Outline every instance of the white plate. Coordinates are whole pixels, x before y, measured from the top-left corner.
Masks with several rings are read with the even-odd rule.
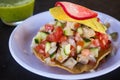
[[[96,77],[107,73],[112,71],[120,66],[120,60],[119,55],[120,57],[120,52],[119,47],[117,53],[112,57],[110,57],[108,61],[100,66],[97,71],[91,73],[75,74],[71,74],[64,70],[57,68],[50,67],[44,64],[37,59],[32,53],[30,47],[31,41],[33,37],[38,31],[40,27],[49,22],[53,20],[54,20],[48,11],[41,13],[31,17],[26,20],[21,24],[16,27],[12,33],[9,40],[9,47],[11,54],[16,61],[23,67],[28,70],[36,74],[51,78],[60,79],[84,79]],[[100,19],[105,23],[107,22],[111,23],[111,26],[109,30],[111,32],[118,32],[120,36],[120,22],[114,18],[109,16],[103,13],[99,12],[98,11]],[[120,41],[120,38],[118,38],[117,43],[117,45]]]

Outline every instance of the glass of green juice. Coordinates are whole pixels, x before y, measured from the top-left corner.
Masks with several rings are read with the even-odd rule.
[[[34,5],[35,0],[0,0],[0,18],[3,22],[4,23],[8,25],[13,25],[13,26],[17,25],[27,18],[33,15]]]

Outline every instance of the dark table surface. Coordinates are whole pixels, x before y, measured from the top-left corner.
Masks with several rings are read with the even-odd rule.
[[[16,27],[11,27],[6,25],[1,22],[3,21],[0,21],[0,80],[41,80],[39,79],[44,80],[54,80],[49,78],[48,78],[37,75],[31,72],[30,72],[19,65],[13,58],[10,53],[8,45],[9,38],[11,33],[14,29]],[[94,10],[102,12],[110,15],[111,16],[115,17],[116,19],[120,20],[120,0],[67,0],[65,1],[69,1],[80,4]],[[53,7],[56,1],[60,1],[58,0],[36,0],[35,4],[34,15],[41,12],[49,10],[49,8]],[[88,79],[91,80],[119,80],[120,76],[120,68],[117,69],[107,74],[94,78]]]

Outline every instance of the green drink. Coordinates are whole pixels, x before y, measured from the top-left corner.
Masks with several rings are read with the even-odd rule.
[[[21,21],[29,17],[33,14],[34,5],[34,1],[36,0],[0,0],[0,17],[3,22],[7,24],[14,25],[14,23]]]

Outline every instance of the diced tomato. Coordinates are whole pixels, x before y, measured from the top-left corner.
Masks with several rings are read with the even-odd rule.
[[[61,37],[63,33],[63,29],[61,27],[57,27],[54,34],[57,38]]]
[[[45,52],[41,47],[40,45],[39,45],[35,47],[36,52],[41,53],[39,54],[44,54]]]
[[[54,35],[55,34],[49,34],[47,37],[47,41],[53,42],[51,41],[56,42],[57,41]]]
[[[51,41],[58,42],[59,42],[61,38],[63,35],[63,31],[61,27],[57,27],[55,30],[55,32],[53,32],[53,34],[48,35],[47,40],[53,42]]]
[[[44,41],[42,42],[35,47],[35,49],[38,53],[43,54],[45,53],[45,45],[46,41]]]
[[[49,24],[46,24],[45,26],[45,30],[47,33],[50,29],[51,31],[54,30],[54,26]]]
[[[108,48],[109,43],[108,45],[109,42],[109,39],[107,34],[103,34],[103,33],[96,32],[96,38],[99,40],[100,46],[103,50],[104,49]]]
[[[38,53],[41,48],[40,47],[40,46],[36,46],[35,49]]]
[[[59,42],[63,42],[67,40],[67,37],[65,36],[63,36],[61,37]]]
[[[45,48],[45,44],[41,43],[35,47],[35,50],[39,52],[40,49],[44,50]]]
[[[46,58],[50,56],[50,54],[48,53],[44,53],[44,57]]]
[[[78,45],[82,47],[84,46],[84,41],[78,41],[77,44]]]
[[[43,41],[35,47],[35,50],[39,53],[41,54],[46,58],[50,56],[48,53],[45,53],[45,45],[46,41]]]
[[[96,47],[99,47],[100,45],[99,40],[97,39],[93,39],[92,41],[91,39],[91,44]]]
[[[44,50],[40,49],[39,48],[39,52],[40,54],[44,54],[46,52]]]

